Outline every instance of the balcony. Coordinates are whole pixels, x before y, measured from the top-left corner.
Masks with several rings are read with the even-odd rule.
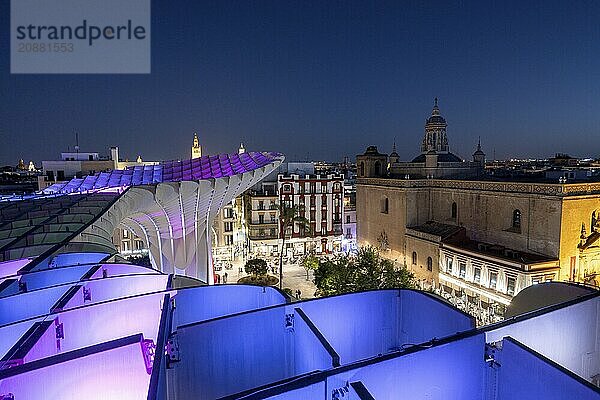
[[[257,231],[249,231],[248,236],[249,240],[267,240],[278,239],[278,236],[277,231],[274,235],[269,232],[265,232],[261,233]]]
[[[272,191],[268,190],[270,191],[250,191],[247,195],[251,198],[277,198],[278,194],[274,191]]]
[[[277,204],[262,204],[264,205],[259,205],[252,207],[252,211],[277,211],[279,208]]]
[[[259,221],[250,221],[249,224],[250,226],[269,227],[275,226],[276,227],[278,226],[278,222],[277,220],[275,221],[266,220],[261,222]]]

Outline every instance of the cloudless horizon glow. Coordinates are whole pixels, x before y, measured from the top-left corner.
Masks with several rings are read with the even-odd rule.
[[[16,165],[19,158],[36,161],[58,159],[60,152],[73,148],[78,131],[81,151],[95,151],[108,155],[110,146],[119,146],[122,157],[134,160],[140,154],[144,160],[188,159],[194,131],[198,132],[204,154],[234,153],[241,141],[249,151],[279,151],[290,161],[352,159],[372,144],[388,154],[395,139],[401,160],[409,160],[418,154],[426,119],[430,114],[434,97],[438,97],[441,114],[446,118],[451,151],[469,160],[479,137],[488,158],[548,157],[559,151],[582,157],[600,156],[600,120],[597,114],[600,62],[600,4],[592,2],[563,3],[555,1],[488,3],[355,2],[302,3],[286,1],[247,2],[152,2],[152,73],[148,75],[10,75],[8,55],[0,60],[0,139],[0,165]],[[9,32],[9,1],[0,5],[0,22]],[[9,36],[1,35],[0,52],[9,55]]]

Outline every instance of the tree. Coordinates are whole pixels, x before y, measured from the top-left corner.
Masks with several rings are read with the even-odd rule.
[[[285,249],[286,236],[288,228],[298,226],[306,232],[310,232],[310,225],[308,220],[302,215],[303,211],[298,206],[294,205],[291,206],[282,201],[279,207],[280,236],[282,239],[282,245],[279,260],[279,280],[280,290],[283,286],[283,257]]]
[[[262,259],[251,259],[246,262],[244,269],[246,273],[252,275],[256,277],[266,275],[268,270],[267,262]]]
[[[301,264],[301,266],[305,269],[306,273],[306,280],[309,280],[309,273],[311,270],[314,271],[318,268],[319,264],[319,259],[315,256],[311,254],[311,255],[306,256],[302,259]]]
[[[326,296],[366,290],[378,289],[411,288],[416,287],[414,274],[403,266],[396,268],[391,260],[381,257],[377,249],[371,246],[367,246],[359,249],[356,256],[343,255],[327,260],[320,261],[314,275],[314,282],[317,287],[317,295]]]

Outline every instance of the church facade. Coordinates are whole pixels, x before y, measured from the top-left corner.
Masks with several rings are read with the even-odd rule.
[[[388,160],[389,162],[388,175],[403,178],[468,178],[479,177],[483,175],[485,164],[485,156],[479,143],[476,151],[473,155],[472,161],[466,161],[451,152],[447,135],[447,122],[440,112],[437,97],[430,116],[425,123],[425,130],[419,154],[408,162],[401,162],[394,146]]]
[[[364,154],[357,156],[358,179],[357,184],[357,235],[359,244],[379,247],[385,256],[410,269],[425,286],[455,294],[467,303],[470,297],[475,303],[507,305],[517,292],[534,283],[560,279],[598,285],[600,281],[600,183],[570,184],[529,183],[485,180],[482,175],[485,156],[479,146],[471,162],[457,161],[449,151],[445,120],[439,114],[437,104],[427,122],[421,152],[411,163],[400,163],[394,151],[390,156],[380,153],[371,145]],[[428,157],[438,156],[437,164],[428,163]]]

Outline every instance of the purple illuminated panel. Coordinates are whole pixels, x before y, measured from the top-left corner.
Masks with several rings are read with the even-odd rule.
[[[0,263],[0,277],[7,277],[15,275],[21,268],[28,264],[31,260],[28,258],[21,259],[10,261]]]
[[[73,358],[68,355],[56,357],[56,363],[20,373],[0,380],[0,394],[12,393],[15,399],[84,399],[88,400],[111,399],[131,400],[145,398],[148,388],[150,377],[147,372],[143,354],[140,348],[139,338],[135,342],[109,347],[104,351],[99,351],[89,355]],[[60,358],[67,360],[61,362]]]
[[[250,152],[241,154],[224,154],[212,156],[205,156],[192,160],[170,161],[157,165],[131,167],[125,170],[117,170],[99,173],[82,179],[77,178],[73,179],[66,184],[56,184],[46,189],[46,193],[70,193],[114,187],[124,187],[164,182],[194,181],[232,176],[252,171],[283,159],[282,154],[274,152]]]

